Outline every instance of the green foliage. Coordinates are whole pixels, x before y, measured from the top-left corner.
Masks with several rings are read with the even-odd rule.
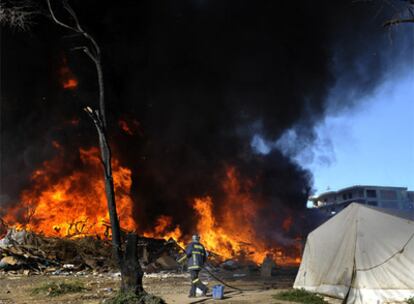
[[[407,304],[414,304],[414,296],[408,299],[407,300]]]
[[[114,297],[105,302],[105,303],[110,304],[165,304],[164,300],[160,298],[150,294],[144,292],[139,295],[137,295],[132,292],[118,292]]]
[[[328,303],[323,300],[323,298],[315,294],[306,291],[302,289],[298,290],[294,289],[296,290],[285,291],[287,292],[281,292],[273,296],[273,298],[280,300],[289,301],[300,303],[313,304],[321,304]]]
[[[71,282],[55,282],[43,284],[42,286],[32,289],[32,294],[46,294],[47,296],[54,297],[69,293],[77,293],[86,290],[83,283],[78,281],[75,281]]]

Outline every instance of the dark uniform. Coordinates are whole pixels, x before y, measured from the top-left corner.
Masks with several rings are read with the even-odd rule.
[[[193,241],[186,247],[185,254],[178,262],[183,262],[188,257],[188,270],[190,271],[191,279],[191,287],[189,296],[193,298],[196,294],[196,289],[197,287],[202,291],[204,295],[207,293],[208,289],[201,281],[198,276],[206,260],[207,256],[206,251],[203,245],[198,242]]]

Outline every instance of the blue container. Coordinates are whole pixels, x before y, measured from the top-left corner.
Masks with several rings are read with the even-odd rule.
[[[218,300],[223,299],[224,293],[224,286],[222,285],[214,285],[212,289],[212,295],[213,299],[217,299]]]

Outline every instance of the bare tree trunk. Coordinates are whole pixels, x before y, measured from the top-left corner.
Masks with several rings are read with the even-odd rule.
[[[63,7],[74,19],[75,25],[71,26],[58,20],[55,15],[50,2],[52,0],[46,0],[52,18],[56,23],[81,35],[89,42],[90,46],[82,46],[74,48],[74,50],[81,50],[91,58],[95,65],[97,72],[97,77],[99,89],[99,110],[93,110],[89,107],[84,109],[89,115],[93,121],[98,133],[102,164],[104,173],[105,189],[112,233],[112,239],[113,253],[121,272],[121,290],[126,291],[131,291],[137,294],[143,292],[143,287],[142,282],[143,272],[139,263],[137,253],[137,234],[132,234],[128,235],[127,244],[125,255],[122,249],[122,243],[120,229],[120,225],[117,213],[111,160],[112,160],[111,150],[107,138],[107,121],[106,117],[104,93],[105,91],[100,49],[94,38],[84,31],[80,24],[76,14],[66,1],[61,2]]]
[[[127,243],[123,266],[121,271],[122,273],[121,290],[125,292],[132,292],[136,294],[142,293],[144,291],[142,282],[143,274],[141,267],[137,258],[137,236],[134,232],[134,234],[129,234],[127,238]]]

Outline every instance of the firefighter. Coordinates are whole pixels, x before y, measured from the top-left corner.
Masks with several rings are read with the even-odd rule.
[[[200,242],[200,235],[192,235],[192,242],[186,247],[185,251],[185,255],[178,260],[179,263],[183,263],[188,258],[188,269],[190,273],[191,279],[191,287],[189,297],[196,297],[196,288],[198,287],[202,292],[205,297],[209,289],[201,281],[199,277],[199,273],[207,259],[207,253],[204,247]]]

